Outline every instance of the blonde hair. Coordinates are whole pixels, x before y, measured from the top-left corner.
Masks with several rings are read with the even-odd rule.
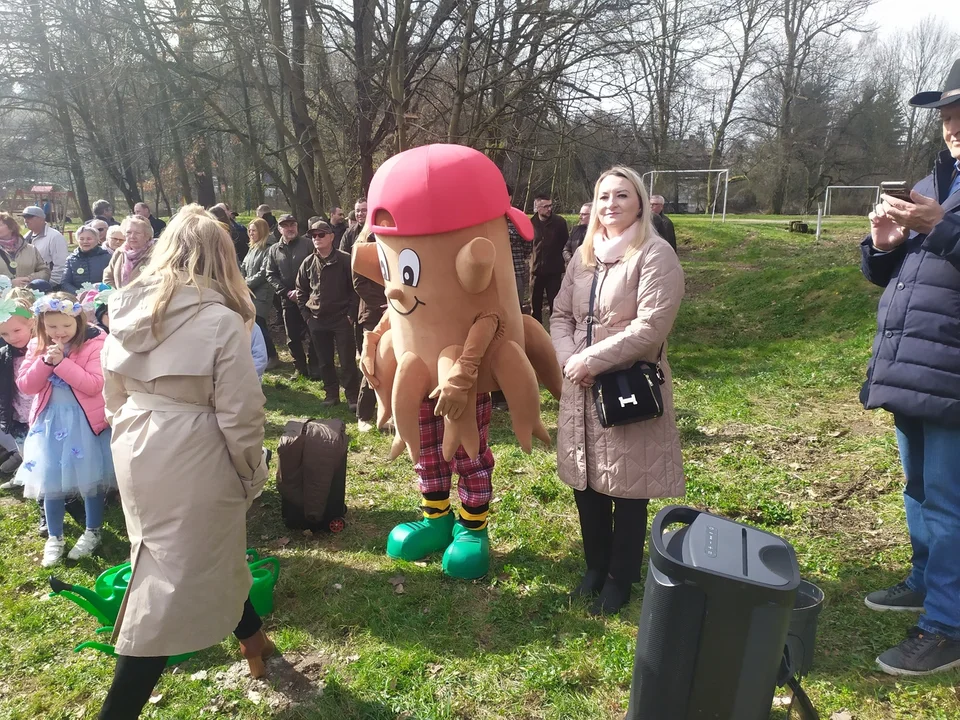
[[[128,229],[138,225],[142,231],[145,232],[149,242],[153,237],[153,228],[148,220],[138,215],[128,215],[122,222],[120,226],[124,233]]]
[[[44,320],[45,316],[49,314],[60,314],[66,317],[72,317],[65,313],[60,313],[56,311],[46,311],[37,314],[36,332],[37,338],[36,354],[38,355],[46,351],[49,346],[54,344],[47,333]],[[76,333],[69,343],[69,347],[75,350],[80,348],[86,340],[86,314],[82,312],[72,318],[76,324]],[[70,293],[59,291],[50,294],[44,297],[73,303],[78,303],[77,297]]]
[[[228,232],[214,216],[197,204],[191,204],[182,208],[173,218],[155,245],[150,261],[141,274],[130,286],[152,284],[156,287],[149,301],[151,308],[152,332],[157,336],[166,311],[176,291],[182,287],[195,287],[199,296],[202,288],[212,288],[223,295],[226,306],[240,315],[246,325],[255,320],[255,312],[246,283],[240,272],[234,247]]]
[[[637,220],[639,227],[635,238],[624,254],[623,259],[627,258],[638,251],[647,240],[656,234],[651,219],[651,211],[649,198],[640,175],[632,169],[624,166],[614,166],[600,175],[595,185],[590,215],[584,241],[580,248],[581,260],[585,266],[592,267],[596,265],[596,257],[594,251],[594,235],[601,230],[599,215],[599,192],[602,181],[609,176],[615,176],[629,181],[634,187],[640,201],[640,213]]]
[[[21,308],[28,310],[32,313],[35,300],[35,296],[33,291],[24,287],[15,287],[8,290],[8,291],[3,299],[12,300]]]
[[[261,248],[267,243],[270,235],[270,231],[268,223],[263,219],[258,217],[250,222],[248,226],[248,230],[256,230],[258,240],[251,243],[252,247]]]

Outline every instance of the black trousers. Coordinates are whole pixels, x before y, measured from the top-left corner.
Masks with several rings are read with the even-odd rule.
[[[166,665],[168,657],[137,657],[120,655],[117,660],[113,681],[97,720],[136,720],[150,697]],[[262,628],[262,622],[248,598],[245,602],[241,619],[234,632],[235,637],[242,640],[252,637]]]
[[[356,348],[354,334],[354,324],[345,318],[342,322],[332,328],[319,327],[311,322],[310,331],[319,362],[319,371],[327,399],[339,399],[340,391],[340,383],[334,358],[336,353],[340,362],[340,371],[343,377],[343,389],[348,402],[357,403],[360,387],[360,374],[356,360]]]
[[[646,535],[648,499],[634,499],[616,498],[602,494],[588,487],[584,491],[574,490],[580,521],[587,569],[604,572],[616,580],[629,584],[640,581]]]
[[[538,322],[542,322],[542,306],[543,296],[545,292],[550,313],[552,314],[555,297],[558,293],[560,288],[563,276],[562,274],[551,274],[547,275],[535,275],[534,277],[531,302],[532,306],[532,315]]]
[[[310,332],[299,307],[287,298],[282,300],[284,326],[288,340],[288,347],[293,358],[297,371],[304,375],[309,375],[309,369],[317,367],[318,363],[316,352],[311,340]]]
[[[361,380],[357,405],[357,411],[356,415],[358,419],[363,421],[372,422],[376,420],[377,400],[375,392],[361,373]],[[363,323],[357,325],[361,342],[356,347],[361,348],[364,331],[372,331],[378,323],[380,318],[369,319]]]
[[[272,359],[277,357],[277,353],[268,324],[266,317],[256,316],[256,322],[262,332],[264,339],[268,358]]]

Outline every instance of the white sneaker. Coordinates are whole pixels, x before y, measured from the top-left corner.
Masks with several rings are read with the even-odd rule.
[[[64,554],[65,544],[63,537],[50,536],[46,541],[44,548],[44,552],[41,566],[45,568],[52,567],[60,562]]]
[[[370,422],[363,420],[358,420],[358,432],[363,433],[371,432],[374,428],[374,425]]]
[[[16,486],[12,478],[11,480],[1,483],[0,484],[0,490],[11,490]]]
[[[80,537],[75,545],[68,554],[68,558],[72,560],[77,560],[84,557],[90,556],[101,543],[101,531],[97,530],[87,529]]]

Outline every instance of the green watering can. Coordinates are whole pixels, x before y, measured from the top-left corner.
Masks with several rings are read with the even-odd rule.
[[[71,585],[51,576],[49,582],[53,595],[59,595],[71,601],[98,619],[104,625],[96,633],[112,633],[131,575],[131,565],[127,562],[104,571],[97,579],[92,590],[83,586]],[[250,592],[250,600],[258,614],[262,617],[271,613],[274,607],[273,592],[280,573],[279,559],[273,557],[261,558],[255,550],[247,549],[246,556],[253,580]],[[115,657],[114,646],[94,641],[87,641],[77,646],[76,653],[85,648],[92,648]],[[195,653],[191,653],[170,658],[168,665],[180,662]]]

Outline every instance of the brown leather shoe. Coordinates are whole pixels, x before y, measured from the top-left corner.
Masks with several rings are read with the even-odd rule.
[[[265,660],[273,655],[276,649],[275,645],[266,635],[262,629],[249,638],[239,641],[242,656],[247,660],[251,678],[263,678],[266,674]]]

